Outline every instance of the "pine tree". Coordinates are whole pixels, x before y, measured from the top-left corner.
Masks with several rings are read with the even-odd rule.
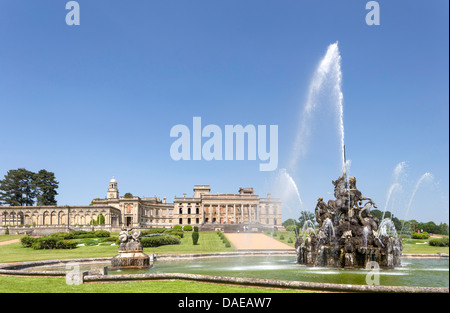
[[[34,200],[37,194],[36,189],[35,182],[35,178],[36,174],[23,168],[15,170],[9,170],[5,176],[3,180],[0,181],[0,201],[4,204],[12,206],[31,206],[34,204]]]
[[[55,196],[59,193],[55,192],[58,187],[59,183],[55,178],[54,172],[49,172],[43,169],[36,174],[35,184],[37,191],[37,206],[46,205],[56,205],[57,203]]]

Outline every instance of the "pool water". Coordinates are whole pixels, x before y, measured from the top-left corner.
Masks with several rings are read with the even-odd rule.
[[[297,264],[295,256],[248,256],[246,257],[225,257],[194,259],[170,260],[157,260],[151,268],[143,270],[123,270],[109,271],[109,274],[168,273],[180,273],[222,276],[298,281],[345,284],[354,284],[363,285],[367,284],[366,278],[374,282],[375,274],[379,274],[379,284],[385,286],[407,286],[430,287],[449,287],[449,259],[402,259],[402,266],[394,269],[381,269],[374,271],[359,269],[352,270],[344,269],[309,267]]]

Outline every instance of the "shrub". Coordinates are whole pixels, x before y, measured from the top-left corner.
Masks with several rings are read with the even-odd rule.
[[[284,235],[280,235],[280,240],[284,240],[285,239]]]
[[[72,249],[76,248],[77,244],[77,242],[72,240],[59,240],[61,241],[57,241],[55,249]]]
[[[293,243],[293,239],[291,237],[288,239],[288,243]]]
[[[145,247],[156,247],[164,245],[167,245],[180,244],[180,240],[176,237],[168,235],[162,235],[164,236],[145,237],[141,238],[141,242],[144,248]]]
[[[429,245],[432,246],[444,247],[448,247],[449,245],[449,237],[444,237],[442,238],[434,238],[429,241]]]
[[[293,225],[289,225],[287,226],[286,227],[286,231],[295,231],[297,232],[299,228],[297,227],[299,226]]]
[[[99,238],[104,237],[110,237],[110,232],[105,230],[99,230],[95,231],[94,235]]]
[[[34,242],[36,242],[37,238],[35,238],[28,236],[26,236],[21,238],[21,243],[23,247],[31,247]]]
[[[182,229],[181,225],[174,225],[173,228],[173,230],[182,230]]]
[[[174,236],[181,238],[185,237],[184,236],[184,232],[182,230],[166,229],[164,232],[164,234],[166,234]]]
[[[197,245],[198,243],[199,235],[198,231],[194,231],[192,234],[193,245]]]
[[[184,231],[192,231],[193,229],[194,228],[190,225],[185,225],[183,228]]]
[[[231,243],[230,242],[226,242],[225,247],[229,248],[230,246],[231,248]]]
[[[198,232],[199,231],[198,226],[194,226],[194,232]]]
[[[114,237],[109,237],[103,238],[99,241],[101,242],[115,242],[119,239],[118,238],[117,236],[112,236]]]
[[[426,232],[421,233],[413,232],[412,234],[412,238],[415,239],[429,239],[430,235]]]

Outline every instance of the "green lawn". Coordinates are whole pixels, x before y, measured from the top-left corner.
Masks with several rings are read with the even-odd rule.
[[[17,239],[22,237],[25,235],[0,235],[0,242],[5,241],[7,241]]]
[[[120,293],[217,293],[276,293],[299,292],[301,291],[279,289],[261,288],[245,286],[238,286],[186,281],[179,280],[159,281],[119,282],[121,283],[94,283],[79,285],[66,285],[65,278],[55,277],[24,277],[0,276],[0,293]]]
[[[45,260],[83,258],[106,257],[112,257],[118,253],[118,246],[93,246],[77,247],[76,249],[64,250],[34,250],[31,248],[23,248],[21,243],[14,243],[0,246],[0,263],[28,261]],[[144,253],[150,254],[154,253],[163,254],[205,253],[212,252],[229,252],[234,251],[234,247],[226,248],[218,236],[215,232],[200,232],[198,245],[193,245],[191,236],[192,232],[185,232],[180,244],[178,245],[170,245],[153,248],[144,248]]]
[[[403,254],[424,254],[449,253],[449,247],[440,247],[432,246],[428,245],[429,239],[424,240],[414,239],[403,240]]]

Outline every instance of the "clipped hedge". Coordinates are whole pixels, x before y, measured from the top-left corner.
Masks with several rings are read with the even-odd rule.
[[[47,249],[72,249],[76,248],[77,242],[72,240],[66,240],[56,236],[52,237],[50,236],[46,236],[38,238],[28,237],[30,236],[26,236],[21,238],[21,242],[23,246],[28,248],[30,247],[36,250]]]
[[[184,226],[183,227],[183,231],[192,231],[193,229],[194,228],[190,225],[186,225]]]
[[[426,232],[421,233],[413,232],[412,235],[412,239],[429,239],[430,235]]]
[[[161,235],[163,236],[146,237],[142,237],[141,240],[143,247],[158,247],[164,245],[169,245],[180,244],[180,240],[176,237],[168,235]]]
[[[79,230],[81,231],[75,231],[67,233],[65,232],[57,232],[50,235],[48,236],[52,237],[56,237],[62,239],[68,240],[69,239],[73,239],[94,238],[105,238],[110,237],[110,232],[105,230],[89,231],[85,231]]]
[[[449,237],[445,237],[441,238],[433,238],[429,240],[429,245],[432,246],[445,247],[449,247]]]

